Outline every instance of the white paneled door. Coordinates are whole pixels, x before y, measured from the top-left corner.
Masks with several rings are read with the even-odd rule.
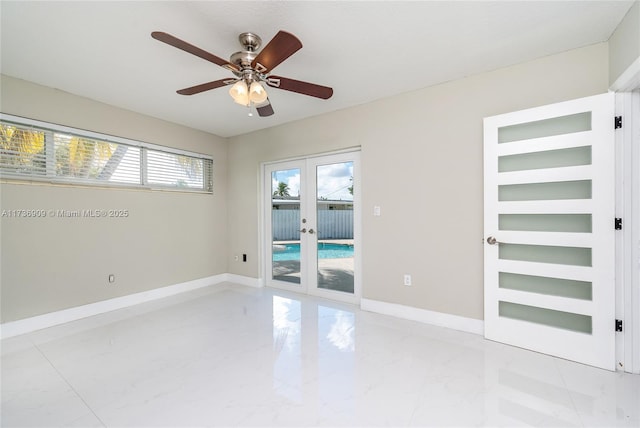
[[[484,236],[485,338],[610,370],[615,370],[615,257],[614,94],[603,94],[484,119]]]

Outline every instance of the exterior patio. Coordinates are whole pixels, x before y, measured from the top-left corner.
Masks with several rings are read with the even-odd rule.
[[[343,258],[318,258],[318,287],[321,288],[350,293],[354,293],[354,257],[345,257]],[[301,280],[300,275],[300,260],[272,260],[272,275],[273,279],[286,282],[300,284]],[[323,239],[318,242],[324,243],[353,246],[353,239]],[[299,244],[301,241],[273,241],[274,249],[278,246],[284,246],[288,244]],[[277,253],[276,249],[273,254]]]

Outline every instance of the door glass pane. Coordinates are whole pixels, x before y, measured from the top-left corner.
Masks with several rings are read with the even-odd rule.
[[[589,282],[545,277],[511,273],[499,272],[499,287],[507,289],[572,298],[584,300],[592,300],[592,283]]]
[[[498,143],[505,143],[529,139],[547,137],[591,130],[591,112],[583,112],[575,114],[536,121],[529,122],[502,127],[498,129]]]
[[[271,188],[272,202],[271,220],[272,240],[272,279],[298,284],[301,284],[300,265],[300,231],[301,227],[300,210],[300,169],[289,169],[272,172],[271,177],[272,184]]]
[[[499,301],[499,316],[545,325],[588,334],[592,334],[592,319],[590,316],[530,306],[508,302]]]
[[[567,232],[592,233],[592,221],[591,214],[499,214],[499,230],[512,231],[531,231],[554,232]]]
[[[318,270],[317,275],[318,283],[316,287],[349,293],[354,293],[354,234],[353,195],[354,191],[353,182],[353,161],[338,163],[318,166],[316,171],[317,177],[316,205],[317,209],[317,235],[318,243],[317,262]]]
[[[512,244],[501,243],[499,246],[499,259],[506,260],[515,260],[531,262],[561,264],[579,266],[592,266],[592,252],[591,248],[552,246],[534,245]]]
[[[498,172],[505,172],[529,170],[587,165],[591,165],[591,146],[579,147],[544,151],[511,155],[502,156],[498,158]]]
[[[582,180],[578,181],[570,181],[558,182],[503,185],[498,186],[498,197],[499,201],[519,201],[542,200],[557,200],[580,199],[591,199],[592,191],[591,180]]]

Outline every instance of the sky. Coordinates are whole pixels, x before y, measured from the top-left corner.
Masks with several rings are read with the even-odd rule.
[[[349,193],[348,189],[352,184],[351,178],[353,175],[353,162],[345,162],[327,165],[321,165],[317,167],[317,199],[324,198],[331,200],[343,200],[352,201],[354,196]],[[276,190],[279,182],[286,182],[289,188],[289,194],[292,196],[300,196],[300,169],[276,170],[272,175],[272,190]]]

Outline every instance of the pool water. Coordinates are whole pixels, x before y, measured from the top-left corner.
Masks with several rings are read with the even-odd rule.
[[[343,258],[352,258],[354,255],[354,250],[353,245],[340,244],[318,243],[318,258],[322,259]],[[300,260],[300,244],[282,244],[282,245],[273,245],[273,261],[277,261]]]

